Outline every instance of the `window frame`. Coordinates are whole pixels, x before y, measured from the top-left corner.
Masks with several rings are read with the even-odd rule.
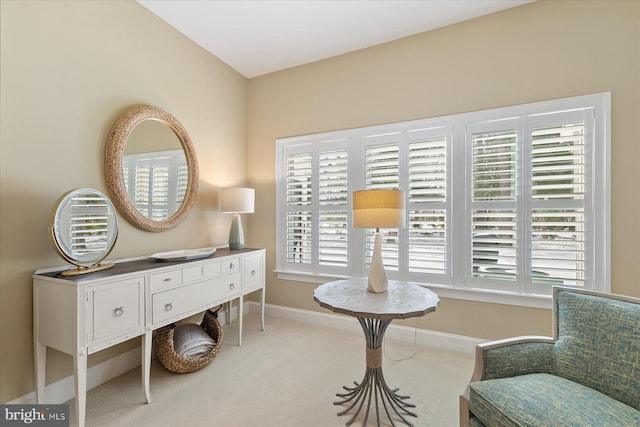
[[[432,118],[294,137],[276,139],[276,274],[279,279],[318,283],[341,278],[367,276],[366,237],[368,231],[351,227],[351,196],[347,202],[348,216],[349,264],[347,268],[322,270],[316,263],[309,268],[298,269],[283,262],[283,245],[286,241],[281,218],[286,201],[282,195],[286,150],[305,146],[316,155],[323,144],[348,149],[349,160],[348,193],[366,188],[364,152],[367,145],[380,141],[399,141],[399,189],[407,190],[409,136],[421,133],[427,135],[446,135],[446,198],[445,205],[446,227],[446,273],[437,284],[425,273],[408,274],[408,232],[406,227],[398,230],[400,265],[406,267],[406,275],[387,270],[390,279],[410,281],[435,289],[442,297],[543,308],[550,308],[551,286],[529,286],[515,290],[499,286],[480,286],[471,279],[467,260],[471,258],[470,211],[471,155],[469,131],[475,124],[483,124],[512,119],[519,123],[517,130],[518,171],[528,174],[533,169],[527,169],[532,156],[527,133],[536,128],[532,123],[545,120],[553,114],[585,110],[592,115],[592,124],[585,123],[585,159],[588,163],[590,191],[585,190],[585,218],[590,221],[586,229],[591,246],[585,248],[585,263],[591,270],[589,274],[590,281],[579,288],[610,292],[610,208],[611,92],[559,99]],[[529,192],[531,176],[517,178],[518,198],[516,209],[518,218],[533,211]],[[518,259],[527,267],[527,259],[531,259],[531,234],[520,229],[519,243],[527,243],[524,255],[520,251]],[[315,168],[313,180],[316,185],[318,178]],[[316,204],[313,216],[318,217]],[[407,203],[407,220],[410,207]]]

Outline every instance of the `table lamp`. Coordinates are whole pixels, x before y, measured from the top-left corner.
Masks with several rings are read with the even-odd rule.
[[[353,192],[353,226],[359,228],[376,228],[373,253],[369,269],[368,280],[368,291],[376,293],[387,292],[388,282],[381,253],[382,243],[382,234],[379,228],[395,228],[402,227],[404,223],[404,199],[403,192],[399,190],[393,190],[374,189]]]
[[[222,188],[220,194],[221,212],[230,213],[234,213],[229,235],[229,248],[235,250],[244,248],[244,237],[241,219],[239,213],[254,213],[254,206],[255,190],[251,188]]]

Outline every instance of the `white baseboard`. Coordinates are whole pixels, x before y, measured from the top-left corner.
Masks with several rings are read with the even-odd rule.
[[[88,368],[87,379],[87,391],[109,381],[141,365],[141,348],[139,347]],[[52,404],[61,404],[75,397],[74,376],[72,375],[45,386],[45,402]],[[36,392],[32,391],[12,401],[7,404],[36,404]]]
[[[480,339],[390,324],[384,337],[408,343],[416,343],[420,346],[438,348],[446,350],[470,354],[474,353],[475,345],[484,341]],[[347,331],[361,331],[360,326],[356,319],[351,317],[333,314],[317,312],[267,304],[265,308],[265,316],[278,318],[312,325]],[[87,379],[87,391],[98,386],[141,365],[141,347],[134,349],[88,368]],[[74,379],[72,375],[45,386],[46,403],[56,404],[63,403],[75,397]],[[36,393],[33,391],[6,403],[11,404],[36,404]],[[260,306],[259,302],[248,301],[243,305],[244,313],[260,314]],[[221,310],[219,314],[221,324],[226,324],[226,311]],[[232,321],[237,318],[237,307],[232,307],[231,316]]]
[[[391,324],[385,334],[385,338],[410,343],[416,343],[420,346],[435,348],[474,355],[476,344],[486,341],[480,339],[447,333]],[[265,304],[265,316],[273,317],[324,327],[341,330],[361,332],[361,326],[355,318],[341,315],[304,310],[281,306]],[[256,302],[247,302],[244,310],[253,314],[260,314],[260,304]],[[246,307],[247,303],[249,307],[247,311]]]

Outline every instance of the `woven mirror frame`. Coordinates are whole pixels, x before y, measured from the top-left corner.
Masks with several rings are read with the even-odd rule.
[[[138,105],[128,110],[117,120],[112,129],[107,140],[105,160],[105,176],[108,190],[114,205],[127,221],[139,229],[150,232],[159,232],[171,230],[186,219],[196,200],[198,191],[198,164],[194,146],[186,130],[178,120],[170,114],[157,107],[146,105]],[[136,126],[146,120],[154,120],[166,124],[178,137],[186,157],[188,168],[188,184],[184,199],[176,212],[166,219],[160,221],[151,219],[145,216],[138,210],[129,196],[125,185],[122,167],[124,156],[125,146],[129,137]]]

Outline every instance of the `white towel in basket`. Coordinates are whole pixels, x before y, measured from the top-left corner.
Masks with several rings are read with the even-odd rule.
[[[213,350],[216,344],[215,340],[208,335],[200,325],[191,323],[187,323],[176,326],[174,333],[174,348],[176,353],[183,357],[191,359],[197,359],[203,357]]]

